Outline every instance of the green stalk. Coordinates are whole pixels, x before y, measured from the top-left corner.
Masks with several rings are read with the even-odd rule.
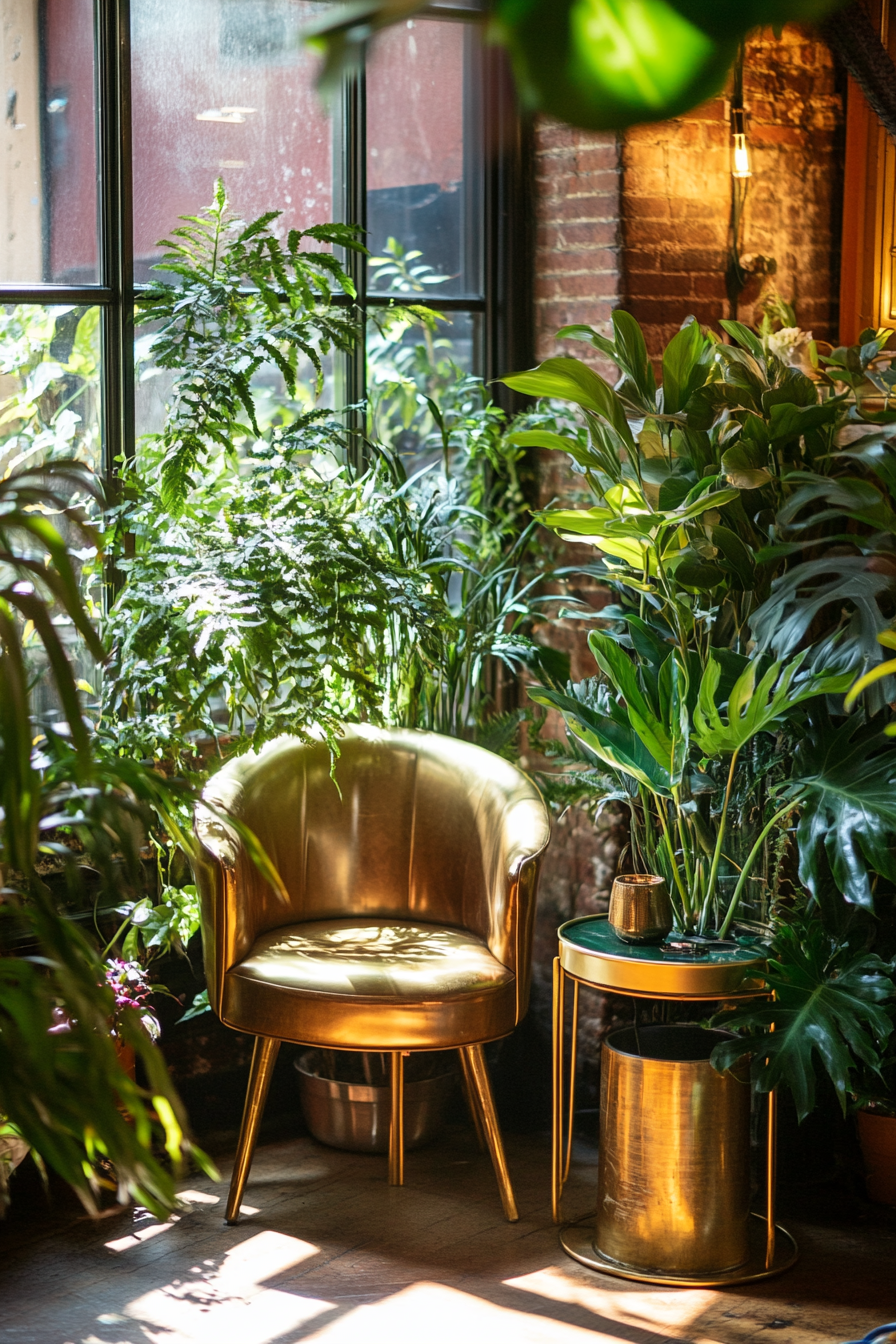
[[[687,921],[691,914],[687,893],[682,882],[669,831],[662,799],[657,798],[658,812],[662,827],[667,850],[675,882],[681,897],[683,917],[683,924],[686,928]]]
[[[727,814],[733,783],[734,770],[739,752],[739,748],[732,753],[719,827],[707,887],[705,900],[701,911],[699,929],[702,934],[705,930],[710,905],[715,893],[718,870],[720,862],[726,826]]]
[[[795,808],[801,800],[801,794],[776,812],[760,833],[743,866],[724,920],[719,931],[719,936],[724,938],[727,934],[737,909],[746,880],[766,838],[776,823]]]
[[[682,856],[685,872],[685,880],[689,889],[693,891],[693,872],[691,868],[688,847],[685,837],[685,829],[679,804],[677,791],[673,789],[673,801],[675,806],[676,826],[682,851]]]

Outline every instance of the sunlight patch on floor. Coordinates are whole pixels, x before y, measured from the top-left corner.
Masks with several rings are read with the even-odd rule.
[[[422,1282],[407,1288],[377,1303],[360,1306],[310,1335],[307,1344],[412,1344],[460,1344],[552,1344],[619,1344],[618,1337],[499,1306],[473,1295],[440,1284]]]
[[[258,1233],[230,1249],[219,1263],[213,1259],[192,1266],[184,1279],[178,1279],[134,1299],[124,1309],[129,1319],[142,1323],[144,1336],[155,1344],[266,1344],[306,1324],[322,1312],[332,1309],[332,1303],[262,1286],[265,1281],[318,1254],[318,1247],[294,1237],[269,1230]]]
[[[716,1291],[701,1289],[645,1289],[629,1286],[612,1289],[586,1283],[556,1267],[548,1267],[543,1270],[519,1277],[504,1280],[505,1285],[538,1295],[549,1300],[578,1306],[618,1323],[643,1327],[658,1327],[689,1338],[689,1327],[706,1313],[718,1299]]]

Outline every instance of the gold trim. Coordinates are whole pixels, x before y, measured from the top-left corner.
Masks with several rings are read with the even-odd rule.
[[[767,1241],[764,1214],[752,1213],[751,1218],[751,1255],[744,1265],[718,1275],[689,1277],[626,1268],[600,1255],[593,1246],[594,1220],[590,1214],[588,1220],[563,1227],[560,1233],[560,1245],[570,1257],[589,1268],[629,1280],[679,1287],[724,1287],[759,1281],[781,1274],[791,1267],[798,1258],[800,1252],[793,1236],[781,1224],[776,1227],[777,1236],[773,1262],[770,1268],[766,1262]]]
[[[763,992],[764,987],[760,981],[749,978],[749,973],[765,970],[765,958],[733,963],[688,962],[667,963],[636,959],[622,951],[618,955],[587,950],[570,943],[564,936],[566,931],[581,923],[594,920],[596,916],[585,916],[565,923],[558,931],[561,966],[566,973],[590,986],[640,997],[698,1000],[713,1000],[738,994],[752,997]]]

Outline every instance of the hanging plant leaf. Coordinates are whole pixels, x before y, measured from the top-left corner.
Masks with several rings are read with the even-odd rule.
[[[786,22],[815,23],[843,4],[843,0],[782,0],[751,0],[737,5],[720,3],[716,0],[675,0],[676,8],[692,23],[701,28],[716,39],[722,41],[742,35],[753,28],[768,25],[779,26]]]
[[[500,0],[494,25],[496,37],[509,48],[520,93],[527,104],[580,127],[597,130],[620,129],[639,122],[665,119],[686,111],[721,89],[735,54],[735,44],[719,44],[665,0],[538,0]]]

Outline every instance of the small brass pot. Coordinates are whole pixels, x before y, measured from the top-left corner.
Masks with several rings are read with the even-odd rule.
[[[624,874],[617,877],[612,888],[609,908],[608,921],[617,936],[624,942],[634,944],[660,944],[673,928],[673,912],[665,881],[661,876],[646,874]]]

